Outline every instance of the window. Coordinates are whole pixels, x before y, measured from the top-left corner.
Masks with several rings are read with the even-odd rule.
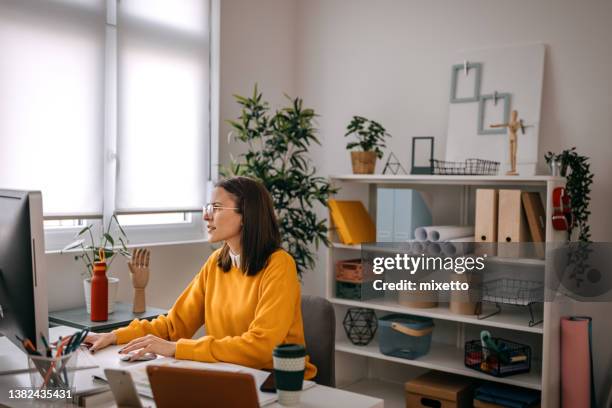
[[[0,1],[0,147],[0,185],[4,188],[42,190],[45,216],[83,216],[101,214],[103,201],[99,189],[103,182],[103,152],[104,54],[104,4],[102,0],[81,2],[37,1]]]
[[[112,214],[117,214],[133,243],[186,241],[204,238],[201,212],[209,182],[216,176],[210,161],[217,162],[211,146],[216,147],[218,106],[218,46],[211,39],[211,32],[218,32],[218,0],[183,0],[179,2],[160,0],[7,0],[0,3],[0,142],[0,187],[42,190],[47,249],[60,249],[84,225],[108,220]]]

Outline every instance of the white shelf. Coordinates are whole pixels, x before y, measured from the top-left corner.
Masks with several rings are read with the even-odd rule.
[[[447,372],[474,378],[523,387],[538,390],[542,390],[541,371],[539,366],[534,366],[532,361],[531,373],[519,374],[506,377],[496,377],[465,367],[464,362],[464,351],[453,346],[437,343],[432,343],[429,353],[417,359],[412,360],[389,356],[380,353],[378,345],[375,341],[366,346],[357,346],[346,340],[336,340],[336,351],[359,355],[408,365]]]
[[[476,315],[461,315],[453,313],[445,306],[439,306],[436,308],[413,308],[402,305],[394,301],[382,298],[362,301],[343,299],[333,297],[328,300],[335,304],[353,307],[360,307],[396,313],[401,313],[422,316],[431,318],[465,323],[490,327],[495,327],[519,331],[539,334],[543,334],[543,323],[530,328],[528,323],[530,319],[528,312],[515,307],[502,305],[502,312],[497,315],[479,321]],[[484,303],[486,313],[490,305]]]
[[[537,176],[458,176],[436,175],[361,175],[349,174],[347,175],[333,175],[329,177],[333,181],[362,183],[369,184],[403,184],[407,185],[411,184],[444,185],[504,185],[537,186],[544,186],[549,182],[564,182],[564,178],[543,175]]]
[[[385,408],[405,408],[406,405],[405,398],[404,384],[396,383],[374,379],[364,379],[340,388],[345,390],[378,398],[383,399]]]

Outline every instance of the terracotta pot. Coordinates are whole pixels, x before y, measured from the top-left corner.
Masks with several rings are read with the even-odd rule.
[[[351,154],[352,168],[354,174],[374,174],[376,161],[377,157],[376,152],[370,151],[366,152],[360,151],[352,151]]]

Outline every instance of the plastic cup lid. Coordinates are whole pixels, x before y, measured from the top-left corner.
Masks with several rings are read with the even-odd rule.
[[[287,358],[291,358],[304,357],[306,353],[305,354],[305,349],[303,345],[297,344],[285,344],[277,346],[274,350],[272,354],[276,357]]]

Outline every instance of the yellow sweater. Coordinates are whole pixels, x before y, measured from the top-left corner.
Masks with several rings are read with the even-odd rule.
[[[208,362],[228,362],[260,369],[273,369],[272,352],[277,345],[287,343],[305,344],[301,308],[300,286],[293,258],[282,249],[272,254],[266,267],[255,276],[248,276],[234,266],[226,273],[216,265],[220,250],[216,250],[208,259],[198,274],[180,296],[166,316],[162,315],[151,321],[135,319],[126,327],[115,330],[118,344],[126,343],[136,338],[149,334],[177,342],[175,358]],[[310,379],[316,375],[316,367],[307,360],[305,378]],[[190,338],[204,323],[207,335],[197,339]]]

